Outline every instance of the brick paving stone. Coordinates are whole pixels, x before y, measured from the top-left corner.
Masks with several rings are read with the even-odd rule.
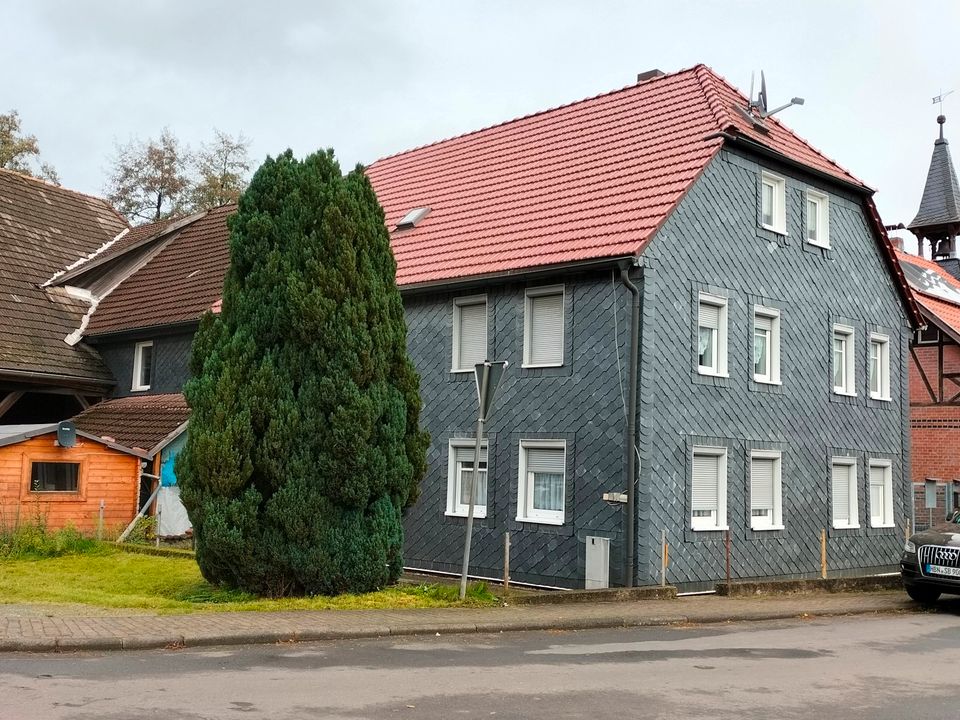
[[[128,616],[106,615],[69,616],[29,615],[23,606],[15,606],[12,612],[0,607],[0,651],[96,650],[161,648],[170,646],[229,645],[286,641],[419,634],[489,632],[536,629],[576,629],[693,623],[707,623],[835,615],[911,612],[919,609],[901,591],[860,593],[815,593],[750,597],[693,596],[670,600],[511,606],[492,608],[460,608],[438,609],[205,613],[177,615],[133,614]]]

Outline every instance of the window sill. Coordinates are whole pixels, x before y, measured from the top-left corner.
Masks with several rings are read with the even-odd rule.
[[[839,526],[834,525],[832,528],[834,530],[851,530],[860,529],[861,526],[858,524],[851,525],[847,525]]]
[[[883,524],[871,524],[870,527],[876,529],[884,529],[884,528],[888,529],[896,527],[895,523],[885,523]]]
[[[806,243],[811,246],[826,250],[832,249],[829,241],[824,243],[807,240]]]
[[[761,224],[761,228],[768,231],[772,232],[785,237],[790,237],[785,228],[780,228],[773,226],[765,224]]]
[[[725,531],[729,530],[729,526],[725,525],[724,526],[704,527],[691,527],[691,530],[695,532],[710,532]]]
[[[131,388],[131,392],[143,392],[148,391],[150,390],[150,386],[146,386],[138,387],[135,386]]]
[[[453,368],[448,372],[455,374],[475,373],[475,368],[464,369],[460,369]]]
[[[710,371],[702,367],[698,367],[698,374],[702,376],[708,377],[723,378],[729,378],[729,373],[725,372],[720,372]]]
[[[870,399],[875,401],[888,402],[892,402],[892,398],[888,396],[882,396],[878,395],[870,394]]]
[[[461,512],[452,512],[448,510],[445,512],[445,516],[450,517],[467,518],[469,514],[465,511]],[[474,519],[485,519],[487,515],[485,507],[481,513],[475,506],[474,515]]]
[[[833,392],[835,395],[854,398],[858,396],[856,392],[851,392],[841,391],[834,388]]]
[[[534,518],[517,516],[516,519],[517,522],[547,525],[560,526],[564,525],[564,520],[561,518],[557,519],[543,518]]]
[[[565,363],[561,362],[560,363],[542,364],[522,364],[520,369],[531,369],[554,368],[563,367]]]
[[[785,529],[785,525],[778,525],[759,527],[755,527],[751,526],[751,530],[755,532],[780,531]]]
[[[766,379],[762,377],[754,375],[753,379],[755,383],[766,385],[778,386],[782,386],[782,381],[778,380],[774,380]]]

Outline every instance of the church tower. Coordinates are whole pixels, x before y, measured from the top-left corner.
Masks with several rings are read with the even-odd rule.
[[[917,237],[920,255],[924,254],[924,241],[930,242],[931,256],[934,260],[956,257],[956,239],[960,231],[960,188],[949,151],[948,141],[944,137],[943,127],[946,120],[945,115],[940,115],[937,119],[940,129],[939,139],[935,140],[933,153],[918,213],[907,228]]]

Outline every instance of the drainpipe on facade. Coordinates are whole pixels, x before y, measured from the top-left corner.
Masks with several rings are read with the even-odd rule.
[[[639,354],[640,296],[639,288],[632,282],[629,276],[630,266],[621,267],[621,282],[632,293],[631,329],[630,334],[628,372],[627,420],[624,441],[627,483],[627,512],[625,547],[625,587],[633,587],[635,583],[636,519],[636,421]]]

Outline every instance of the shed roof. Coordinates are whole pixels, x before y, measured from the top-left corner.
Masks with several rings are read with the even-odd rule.
[[[189,409],[183,394],[140,395],[107,400],[90,407],[74,418],[77,428],[86,432],[112,439],[126,446],[142,450],[151,458],[184,429],[189,416]]]
[[[38,424],[0,425],[0,447],[14,445],[39,436],[56,433],[58,428],[58,423],[51,424]],[[140,450],[128,447],[117,442],[112,438],[99,436],[77,428],[77,435],[97,442],[117,451],[143,458],[148,458],[147,454]]]

